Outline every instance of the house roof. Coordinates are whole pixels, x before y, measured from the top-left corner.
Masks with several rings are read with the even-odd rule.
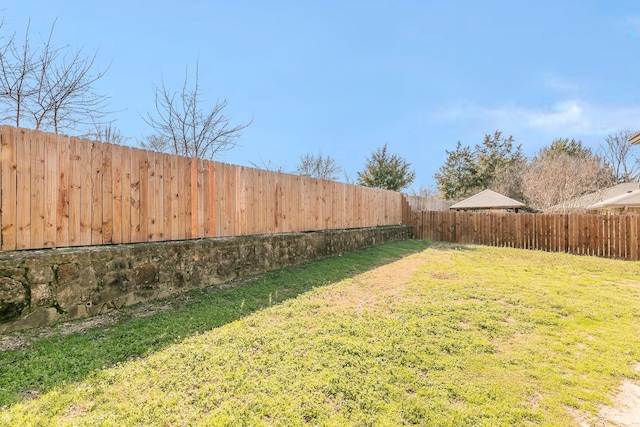
[[[589,209],[597,209],[609,207],[640,206],[640,188],[639,190],[636,183],[636,189],[623,194],[618,195],[601,201],[590,206]]]
[[[621,195],[625,195],[633,191],[640,189],[640,183],[623,183],[615,186],[596,191],[597,192],[590,193],[569,201],[560,205],[554,206],[549,210],[558,210],[563,208],[576,209],[590,209],[594,205],[616,197]]]
[[[492,190],[487,189],[479,193],[453,205],[448,209],[497,209],[520,208],[525,206],[525,204],[516,200],[507,197]]]
[[[637,133],[636,133],[629,138],[629,142],[632,144],[640,144],[640,132],[639,132]]]

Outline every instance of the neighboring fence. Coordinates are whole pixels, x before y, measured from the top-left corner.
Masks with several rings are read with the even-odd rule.
[[[408,202],[410,207],[414,211],[448,211],[450,206],[451,206],[456,202],[436,198],[434,197],[410,196],[406,196]]]
[[[411,213],[410,223],[414,226],[414,237],[432,240],[529,249],[632,260],[640,260],[640,242],[638,234],[640,229],[640,215],[548,214],[464,212],[423,211]]]
[[[2,250],[25,249],[171,240],[270,233],[363,227],[400,224],[408,216],[409,208],[404,196],[395,192],[176,156],[64,136],[2,126],[0,130],[0,187],[1,193],[0,216],[0,246]]]

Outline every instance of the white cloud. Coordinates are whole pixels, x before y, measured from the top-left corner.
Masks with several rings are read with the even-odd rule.
[[[579,92],[581,88],[575,81],[571,80],[565,79],[556,75],[551,74],[543,77],[542,82],[545,88],[551,89],[553,92],[566,94]]]
[[[640,129],[640,106],[615,106],[600,105],[577,99],[566,99],[558,102],[546,108],[538,108],[522,106],[502,106],[494,108],[489,108],[469,106],[463,107],[454,107],[433,117],[440,120],[460,122],[484,122],[491,129],[517,129],[529,132],[537,132],[554,135],[597,136],[605,135],[625,129]]]

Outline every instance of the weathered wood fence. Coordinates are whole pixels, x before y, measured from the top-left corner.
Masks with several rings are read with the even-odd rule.
[[[0,246],[2,250],[26,249],[155,241],[360,227],[399,224],[408,216],[408,204],[400,193],[171,155],[70,137],[2,126],[0,130]]]
[[[413,224],[415,237],[439,241],[529,249],[632,260],[640,260],[640,242],[638,234],[640,229],[640,215],[630,215],[558,214],[543,214],[448,211],[413,211],[409,222]]]

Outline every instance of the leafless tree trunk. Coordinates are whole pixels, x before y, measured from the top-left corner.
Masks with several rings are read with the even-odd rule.
[[[188,68],[186,69],[184,82],[180,92],[171,91],[165,84],[163,80],[160,86],[154,87],[155,107],[155,114],[148,113],[144,121],[157,132],[141,142],[144,147],[161,151],[166,151],[183,156],[213,159],[215,155],[234,148],[243,131],[251,124],[252,120],[247,123],[238,125],[232,125],[229,118],[224,115],[224,110],[227,106],[227,99],[218,100],[211,110],[203,111],[202,106],[202,95],[199,85],[199,66],[196,62],[194,85],[190,87]]]

